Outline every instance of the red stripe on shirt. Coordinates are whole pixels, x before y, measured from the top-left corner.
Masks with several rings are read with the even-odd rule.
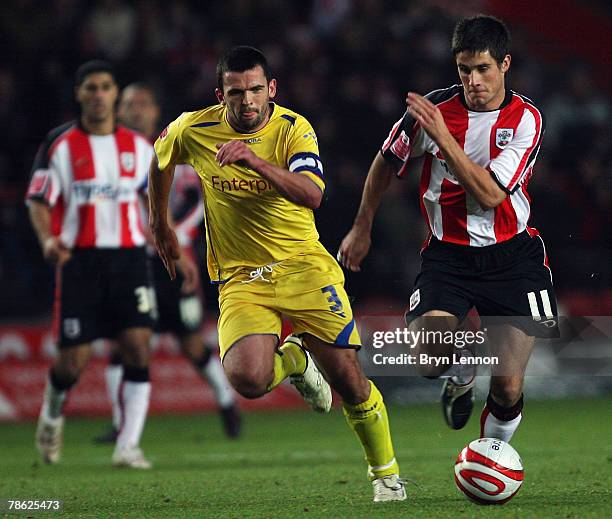
[[[132,202],[121,202],[119,205],[120,212],[120,216],[121,248],[131,247],[135,246],[132,236],[131,230],[129,224],[129,209]]]
[[[518,167],[509,184],[507,188],[511,191],[519,180],[527,165],[527,161],[535,147],[536,147],[540,139],[542,126],[542,121],[541,116],[537,109],[528,103],[523,103],[523,107],[532,114],[535,120],[535,127],[536,125],[535,133],[532,144],[525,152]]]
[[[95,178],[95,171],[93,155],[88,135],[81,130],[77,129],[69,134],[68,139],[69,148],[73,173],[73,179],[76,181],[86,180]]]
[[[95,179],[95,169],[92,151],[88,135],[79,129],[75,129],[68,137],[68,142],[74,181],[81,181]],[[76,247],[94,247],[96,239],[96,218],[94,205],[83,205],[78,208],[79,220],[79,228],[75,244]]]
[[[63,195],[59,195],[57,201],[55,205],[51,211],[51,220],[50,224],[51,232],[53,236],[59,236],[61,233],[63,222],[65,210],[65,205]]]
[[[419,197],[421,212],[424,220],[428,225],[430,234],[433,234],[433,222],[430,221],[424,202],[424,193],[428,190],[431,178],[432,162],[433,158],[431,154],[426,154],[423,165],[420,182],[419,190],[420,194]],[[423,247],[425,249],[425,243]]]
[[[95,205],[83,205],[78,208],[79,220],[79,229],[76,241],[75,246],[84,248],[89,247],[94,247],[96,244],[96,220]]]
[[[447,179],[443,179],[441,186],[441,191],[439,199],[439,203],[441,207],[443,241],[464,245],[470,245],[470,240],[467,228],[467,216],[466,195],[464,189],[458,184],[452,182]]]
[[[441,209],[443,241],[466,245],[471,244],[467,228],[467,216],[466,193],[462,186],[445,178],[442,182],[441,186],[439,202]],[[465,143],[465,138],[469,122],[468,113],[461,103],[459,96],[456,96],[447,102],[439,105],[448,129],[463,150]]]

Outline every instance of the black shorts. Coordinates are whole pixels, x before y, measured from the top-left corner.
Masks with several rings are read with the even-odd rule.
[[[505,242],[485,247],[470,247],[443,242],[433,238],[421,254],[422,262],[421,271],[417,278],[406,316],[407,323],[430,310],[442,310],[457,316],[461,322],[473,306],[485,324],[488,319],[491,324],[505,323],[515,326],[531,336],[540,337],[558,337],[557,304],[543,241],[539,236],[532,237],[526,231]]]
[[[175,281],[171,280],[160,258],[156,255],[151,258],[157,308],[155,331],[160,333],[169,332],[181,337],[199,331],[203,321],[203,306],[200,296],[195,292],[187,294],[181,293],[181,286],[184,278],[177,269]]]
[[[130,328],[139,327],[153,328],[152,312],[154,305],[148,259],[144,248],[130,248],[128,249],[74,249],[70,260],[58,271],[54,311],[56,336],[60,347],[68,347],[86,343],[98,338],[115,338],[120,331]]]

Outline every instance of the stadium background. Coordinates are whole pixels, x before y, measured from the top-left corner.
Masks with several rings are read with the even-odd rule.
[[[612,315],[612,295],[610,219],[612,204],[611,117],[612,58],[608,38],[612,31],[612,13],[608,2],[567,0],[553,2],[503,1],[430,1],[322,0],[301,1],[265,0],[227,0],[223,2],[102,0],[97,2],[10,0],[0,5],[0,46],[4,49],[0,72],[0,338],[0,419],[34,418],[52,349],[48,331],[53,292],[53,271],[43,261],[23,203],[30,167],[39,143],[50,129],[78,115],[73,98],[73,72],[82,61],[102,56],[116,64],[120,85],[145,80],[158,88],[163,109],[161,127],[182,112],[214,103],[216,59],[227,46],[247,43],[265,51],[280,85],[277,101],[307,116],[318,135],[327,181],[326,198],[316,217],[322,241],[330,251],[335,251],[354,217],[369,164],[394,121],[403,113],[406,90],[424,93],[458,80],[449,51],[449,36],[457,17],[478,12],[495,13],[506,20],[513,35],[512,66],[508,79],[510,87],[532,98],[547,116],[547,132],[529,191],[534,201],[531,223],[540,230],[546,241],[562,311],[569,315]],[[359,314],[399,314],[404,310],[419,263],[418,250],[425,234],[419,211],[416,175],[393,184],[376,219],[372,248],[361,274],[347,274],[347,286]],[[176,353],[173,343],[162,337],[152,378],[162,387],[178,379],[185,383],[153,398],[153,411],[192,411],[212,409],[212,397]],[[106,413],[101,373],[106,345],[99,343],[96,360],[70,402],[72,413]],[[393,379],[380,382],[397,400],[434,398],[433,384]],[[542,395],[610,391],[610,383],[602,380],[560,387],[538,384]],[[214,343],[215,291],[205,283],[210,318],[206,333]],[[294,405],[297,400],[282,393],[258,406]]]

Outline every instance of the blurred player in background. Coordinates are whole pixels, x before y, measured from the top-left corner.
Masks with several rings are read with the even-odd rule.
[[[80,118],[51,131],[42,145],[35,160],[27,198],[31,221],[46,260],[56,266],[56,297],[54,307],[54,327],[59,353],[50,371],[36,433],[36,444],[45,462],[56,463],[60,458],[64,425],[63,408],[67,393],[77,381],[91,354],[91,340],[103,337],[117,339],[124,366],[119,399],[121,403],[121,425],[112,459],[114,465],[143,469],[151,468],[139,447],[148,408],[150,391],[149,372],[149,343],[153,326],[151,287],[139,198],[146,196],[148,166],[153,155],[152,145],[141,136],[116,124],[115,111],[118,88],[112,67],[104,61],[89,61],[77,69],[75,95],[80,107]]]
[[[175,170],[175,180],[170,199],[170,211],[174,220],[174,228],[182,250],[180,267],[175,281],[170,280],[162,262],[156,254],[151,255],[157,313],[155,327],[157,333],[171,333],[178,338],[181,349],[200,375],[208,381],[215,393],[225,433],[232,439],[240,435],[241,417],[235,401],[235,395],[228,382],[218,357],[212,349],[205,346],[201,330],[203,319],[203,302],[199,290],[199,271],[197,265],[188,259],[195,256],[192,246],[204,217],[204,208],[199,177],[189,165],[180,165]],[[158,134],[158,125],[160,109],[155,90],[149,85],[142,83],[134,83],[125,87],[121,94],[118,111],[119,121],[130,129],[138,131],[152,142]],[[113,442],[119,430],[121,410],[118,396],[122,375],[121,356],[115,347],[111,353],[109,366],[105,369],[105,378],[113,412],[113,424],[107,432],[96,438],[97,443]]]
[[[481,418],[481,436],[510,441],[522,418],[524,372],[534,344],[534,337],[552,337],[558,334],[556,302],[544,244],[536,229],[527,226],[531,206],[527,188],[544,133],[544,122],[541,112],[529,99],[505,88],[505,76],[510,66],[509,34],[504,24],[495,18],[482,15],[460,21],[453,32],[452,50],[462,84],[432,92],[424,97],[412,92],[407,95],[407,112],[394,126],[372,164],[364,188],[362,200],[353,227],[340,246],[338,259],[350,269],[356,272],[369,249],[373,218],[392,176],[403,177],[410,158],[425,155],[420,187],[422,211],[431,232],[422,250],[422,269],[416,280],[406,319],[411,330],[456,330],[472,307],[476,308],[487,330],[490,353],[499,358],[499,365],[493,368],[489,394]],[[441,396],[444,415],[449,427],[460,429],[467,423],[473,407],[474,372],[466,376],[454,375],[446,378]],[[453,345],[420,343],[416,352],[451,357]],[[433,365],[421,366],[424,375],[435,378],[443,373]],[[489,316],[501,316],[503,322],[492,320],[486,325]]]
[[[407,498],[395,458],[385,406],[380,392],[363,374],[356,353],[360,340],[344,286],[344,276],[339,266],[319,242],[313,212],[321,202],[325,185],[316,136],[307,119],[270,101],[276,94],[276,80],[272,79],[265,55],[251,47],[234,47],[220,59],[217,70],[219,104],[194,112],[185,112],[162,132],[155,144],[157,159],[150,168],[150,225],[157,248],[171,277],[175,277],[174,260],[179,256],[178,240],[166,222],[167,204],[176,164],[192,164],[203,184],[206,221],[208,270],[212,281],[219,285],[219,344],[224,368],[234,388],[246,398],[260,398],[288,377],[315,411],[329,412],[332,401],[331,389],[312,359],[320,364],[332,386],[342,396],[346,419],[364,447],[375,501],[399,501]],[[282,314],[291,320],[294,332],[279,346]]]

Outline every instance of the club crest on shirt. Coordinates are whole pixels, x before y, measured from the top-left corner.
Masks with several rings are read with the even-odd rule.
[[[81,331],[80,320],[77,318],[66,318],[63,322],[63,326],[64,334],[67,338],[74,339],[80,335]]]
[[[514,129],[510,128],[496,128],[496,147],[503,149],[510,143],[513,138],[514,133]]]
[[[405,131],[403,129],[399,136],[395,141],[390,148],[390,151],[395,155],[401,160],[405,162],[409,156],[410,150],[410,140]]]
[[[120,159],[122,168],[127,171],[133,171],[135,166],[135,158],[133,152],[122,152],[120,155]]]
[[[416,289],[413,293],[410,298],[409,305],[409,311],[412,311],[419,305],[420,301],[420,289]]]

